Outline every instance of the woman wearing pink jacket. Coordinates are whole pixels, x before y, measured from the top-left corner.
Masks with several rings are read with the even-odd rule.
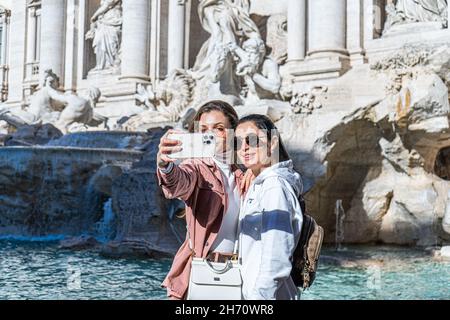
[[[245,184],[243,172],[228,161],[233,153],[232,147],[228,142],[233,140],[230,136],[237,125],[238,117],[234,109],[228,104],[222,101],[212,101],[202,106],[197,113],[190,131],[213,132],[217,142],[216,157],[205,159],[189,159],[176,166],[169,155],[180,150],[181,146],[179,141],[167,139],[167,135],[174,131],[169,131],[161,140],[157,160],[158,168],[157,173],[160,185],[167,199],[178,198],[184,201],[186,205],[186,220],[189,233],[175,257],[170,271],[162,285],[167,288],[168,297],[172,299],[186,299],[189,281],[192,257],[208,258],[214,261],[223,261],[232,257],[236,240],[239,216],[239,209],[241,189]]]

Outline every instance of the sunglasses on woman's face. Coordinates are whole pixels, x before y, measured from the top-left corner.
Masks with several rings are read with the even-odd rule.
[[[244,140],[250,148],[258,148],[261,146],[262,142],[261,138],[258,135],[254,134],[250,134],[244,138],[239,137],[235,137],[235,146],[236,150],[240,150],[242,147]]]

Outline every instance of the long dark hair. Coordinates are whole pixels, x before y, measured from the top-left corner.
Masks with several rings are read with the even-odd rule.
[[[200,120],[203,114],[208,113],[214,111],[218,111],[224,114],[229,121],[232,128],[229,128],[234,130],[237,126],[239,118],[235,110],[231,105],[224,101],[218,100],[214,100],[206,103],[200,107],[191,123],[189,127],[189,132],[195,132],[195,126]]]
[[[253,114],[244,117],[240,119],[237,125],[238,126],[245,123],[250,122],[254,124],[257,128],[266,132],[268,141],[270,143],[274,135],[278,138],[279,160],[281,162],[287,161],[291,159],[282,141],[279,131],[271,119],[263,115]]]

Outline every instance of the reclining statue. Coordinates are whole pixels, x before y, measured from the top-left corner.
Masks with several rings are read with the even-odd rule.
[[[68,132],[71,126],[78,123],[84,126],[97,126],[104,122],[106,129],[106,123],[108,119],[95,113],[94,109],[101,95],[100,90],[92,87],[89,91],[89,97],[85,98],[74,94],[65,94],[57,89],[59,85],[59,78],[50,69],[45,71],[43,81],[39,90],[31,97],[30,106],[25,110],[10,109],[0,106],[0,120],[4,120],[10,125],[16,128],[25,125],[30,125],[50,123],[53,124],[64,133]]]

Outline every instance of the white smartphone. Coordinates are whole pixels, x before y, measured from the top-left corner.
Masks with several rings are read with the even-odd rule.
[[[210,133],[173,133],[169,134],[167,138],[173,140],[178,140],[182,142],[182,150],[179,152],[170,154],[169,157],[173,159],[201,158],[209,158],[215,155],[216,144],[216,140],[214,134]]]

